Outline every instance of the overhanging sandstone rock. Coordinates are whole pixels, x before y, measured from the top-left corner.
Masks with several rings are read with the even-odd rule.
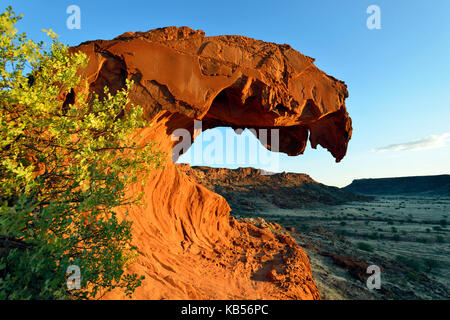
[[[82,75],[88,79],[89,89],[100,93],[105,85],[113,89],[123,89],[126,79],[134,79],[135,85],[130,96],[132,102],[144,107],[144,116],[152,125],[142,130],[137,142],[156,141],[159,149],[169,154],[165,169],[153,172],[144,186],[133,186],[130,192],[145,191],[145,206],[125,208],[133,222],[133,235],[140,254],[130,271],[146,275],[146,279],[141,287],[137,289],[135,297],[142,299],[176,299],[180,298],[221,299],[316,299],[320,296],[312,278],[309,262],[304,252],[287,236],[260,229],[246,222],[238,222],[229,217],[229,207],[224,198],[195,183],[173,165],[170,155],[175,142],[170,139],[172,132],[180,127],[193,131],[193,120],[203,120],[203,130],[219,126],[230,126],[236,128],[278,128],[280,132],[279,150],[290,155],[302,154],[309,139],[314,148],[319,144],[330,151],[338,162],[344,157],[352,133],[351,120],[345,108],[345,99],[348,95],[345,84],[321,71],[313,64],[314,60],[297,52],[288,45],[277,45],[240,36],[206,37],[203,32],[185,28],[168,27],[147,32],[126,33],[110,41],[99,40],[86,42],[70,50],[86,52],[90,61]],[[121,298],[124,294],[116,290],[107,298]],[[276,279],[265,275],[276,274]],[[271,148],[271,140],[266,147]]]

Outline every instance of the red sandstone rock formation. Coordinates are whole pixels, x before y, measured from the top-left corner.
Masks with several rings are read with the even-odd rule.
[[[170,156],[175,142],[169,137],[175,129],[185,128],[193,132],[193,120],[203,120],[203,130],[219,126],[280,129],[280,150],[294,156],[304,152],[308,137],[314,148],[319,144],[328,149],[338,162],[344,157],[351,134],[351,121],[345,108],[345,99],[348,94],[345,84],[319,70],[313,63],[314,59],[300,54],[289,46],[263,42],[240,36],[205,37],[204,33],[187,28],[170,27],[146,32],[126,33],[110,41],[99,40],[86,42],[73,49],[85,52],[91,61],[83,73],[88,80],[90,90],[101,92],[105,85],[113,89],[123,88],[126,79],[133,79],[135,83],[130,99],[144,108],[144,116],[152,125],[135,135],[137,142],[156,141],[160,150],[168,153],[166,168],[152,173],[145,185],[133,186],[130,192],[144,191],[146,203],[142,206],[126,208],[133,223],[134,242],[139,249],[139,258],[129,270],[147,276],[142,286],[136,290],[135,299],[318,299],[320,295],[313,281],[307,256],[289,236],[245,222],[238,222],[229,216],[230,209],[224,198],[195,183],[173,164]],[[106,298],[124,298],[123,293],[115,291]],[[271,140],[266,147],[271,148]]]
[[[270,210],[274,206],[284,209],[310,208],[319,204],[337,205],[352,201],[369,201],[372,197],[357,195],[341,189],[316,182],[309,175],[298,173],[274,173],[268,174],[262,170],[251,168],[239,168],[235,169],[204,167],[192,167],[187,164],[177,164],[178,168],[194,181],[210,190],[223,196],[227,201],[235,215],[244,215],[249,214],[256,215],[258,211]]]

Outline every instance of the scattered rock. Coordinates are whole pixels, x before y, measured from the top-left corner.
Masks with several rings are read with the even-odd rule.
[[[336,265],[340,266],[347,270],[351,276],[357,279],[364,284],[368,276],[366,272],[369,264],[359,259],[352,257],[346,257],[337,255],[330,253],[326,252],[321,254],[323,255],[331,257]]]

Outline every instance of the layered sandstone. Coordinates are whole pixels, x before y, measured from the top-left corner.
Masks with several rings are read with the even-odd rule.
[[[155,141],[159,149],[167,153],[166,168],[153,172],[144,185],[133,186],[129,192],[144,191],[145,205],[125,208],[133,224],[134,241],[139,250],[139,258],[129,270],[147,276],[142,286],[136,290],[135,299],[180,299],[184,298],[205,299],[319,299],[319,294],[312,278],[308,257],[289,236],[280,231],[243,221],[237,221],[229,216],[230,209],[225,199],[198,184],[182,172],[171,161],[180,155],[171,153],[175,142],[170,138],[174,130],[184,128],[194,133],[194,120],[203,120],[203,130],[219,126],[229,126],[235,128],[278,128],[280,133],[279,151],[292,155],[302,154],[309,139],[313,148],[319,144],[330,151],[338,162],[344,157],[352,131],[351,122],[345,107],[345,99],[348,94],[344,83],[322,72],[313,64],[314,60],[297,52],[288,45],[277,45],[240,36],[206,37],[204,33],[187,28],[168,27],[147,32],[126,33],[110,41],[99,40],[86,42],[71,50],[81,50],[89,56],[89,63],[83,74],[88,80],[90,90],[100,92],[105,85],[113,89],[124,88],[126,78],[136,82],[130,97],[133,103],[143,106],[145,117],[151,125],[134,136],[137,142]],[[115,291],[106,298],[123,298],[123,293]],[[274,143],[270,141],[261,141],[270,149]]]

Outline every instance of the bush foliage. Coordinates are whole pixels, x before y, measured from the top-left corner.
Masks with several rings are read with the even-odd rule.
[[[137,182],[137,173],[142,180],[150,170],[162,165],[162,155],[150,144],[138,146],[128,138],[146,124],[142,117],[142,107],[131,105],[128,96],[132,83],[128,82],[123,90],[112,93],[106,88],[101,97],[78,89],[88,87],[76,72],[87,65],[87,57],[81,53],[69,54],[68,47],[60,43],[52,31],[46,31],[52,43],[49,48],[29,40],[25,34],[19,34],[14,25],[21,19],[9,7],[0,17],[0,299],[48,299],[97,298],[113,288],[120,287],[130,296],[143,278],[123,271],[136,254],[136,248],[131,245],[131,224],[125,217],[117,215],[117,207],[138,202],[140,197],[126,197],[128,184]],[[81,289],[68,291],[66,269],[71,265],[79,266],[81,273]],[[65,96],[77,92],[75,101],[64,103]]]

